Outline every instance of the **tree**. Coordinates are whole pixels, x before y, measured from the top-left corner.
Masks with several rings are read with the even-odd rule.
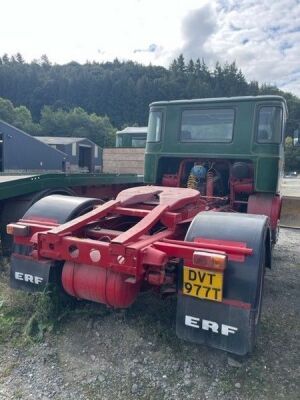
[[[14,125],[21,128],[22,127],[29,124],[30,123],[32,123],[32,117],[30,111],[24,106],[19,106],[14,109]]]
[[[180,54],[178,58],[177,57],[177,62],[178,72],[183,73],[186,71],[185,61],[184,58],[183,54]]]
[[[0,99],[0,119],[17,127],[18,128],[23,130],[31,134],[38,134],[40,130],[39,124],[33,123],[31,114],[29,110],[24,106],[14,107],[11,101],[1,98]]]
[[[0,97],[0,119],[1,119],[6,122],[11,123],[14,121],[15,114],[14,113],[14,108],[12,102],[9,100],[4,99]]]
[[[11,101],[17,106],[23,105],[30,111],[34,122],[38,122],[41,118],[41,113],[44,106],[48,106],[53,110],[60,110],[68,111],[79,107],[90,115],[108,116],[111,124],[119,128],[125,124],[133,124],[146,125],[148,119],[149,103],[160,100],[244,95],[277,94],[284,96],[287,101],[289,110],[288,125],[288,132],[292,132],[300,121],[300,99],[292,94],[281,91],[274,86],[266,85],[259,86],[257,82],[247,82],[242,72],[235,63],[218,64],[212,69],[208,68],[204,60],[199,57],[195,60],[185,61],[183,53],[175,58],[170,64],[169,70],[159,66],[145,66],[129,61],[125,62],[116,59],[112,62],[101,63],[89,62],[82,65],[75,61],[64,65],[51,64],[46,54],[39,59],[26,64],[21,55],[16,54],[12,63],[8,55],[4,54],[1,59],[0,68],[0,96]],[[57,123],[50,131],[60,130],[66,132],[65,128]]]
[[[32,118],[31,112],[24,106],[19,106],[14,109],[14,119],[12,123],[12,125],[13,125],[23,130],[28,133],[33,135],[37,135],[40,134],[40,125],[38,124],[33,123]]]
[[[107,146],[111,146],[115,141],[115,135],[116,129],[112,126],[108,117],[106,116],[102,117],[94,113],[89,115],[83,108],[77,107],[69,111],[61,109],[55,110],[48,106],[45,106],[42,111],[40,120],[41,130],[44,135],[57,136],[69,136],[84,137],[88,138],[102,147]]]
[[[175,74],[182,74],[186,71],[186,67],[184,58],[182,54],[180,54],[177,59],[174,59],[170,65],[170,66],[169,70]]]
[[[5,64],[9,64],[10,61],[7,53],[5,53],[2,58],[2,63]]]
[[[194,62],[191,58],[186,68],[187,74],[190,75],[194,75],[195,71],[195,67]]]
[[[20,64],[24,64],[25,61],[24,60],[21,54],[18,52],[15,57],[17,62]]]
[[[41,65],[45,67],[50,67],[51,65],[51,63],[47,55],[45,54],[44,53],[41,57]]]

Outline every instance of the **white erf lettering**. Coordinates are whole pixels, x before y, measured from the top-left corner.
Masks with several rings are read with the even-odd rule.
[[[34,283],[34,277],[32,275],[28,274],[24,274],[24,280],[25,282],[29,282]]]
[[[198,318],[190,316],[185,316],[185,325],[196,328],[197,328],[201,327],[199,325],[200,318]]]
[[[14,276],[16,280],[24,281],[25,282],[29,282],[37,285],[43,282],[43,278],[38,276],[36,276],[29,274],[24,274],[20,272],[15,272]]]
[[[231,333],[232,334],[237,333],[235,332],[239,329],[235,327],[222,324],[221,329],[221,334],[227,336]]]
[[[185,318],[185,325],[194,328],[200,328],[203,330],[208,331],[212,331],[212,332],[217,334],[221,334],[225,336],[229,336],[231,334],[235,334],[238,330],[238,328],[224,324],[218,324],[217,322],[204,319],[201,322],[201,319],[196,317],[186,315]]]
[[[37,284],[41,283],[43,280],[43,278],[36,276],[34,278],[34,283]]]
[[[23,280],[23,273],[17,272],[15,272],[15,279],[19,280]]]
[[[218,329],[219,327],[218,323],[211,321],[203,319],[202,322],[202,329],[207,331],[210,330],[215,333],[218,333]]]

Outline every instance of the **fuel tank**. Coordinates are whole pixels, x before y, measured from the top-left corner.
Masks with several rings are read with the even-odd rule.
[[[69,261],[64,264],[62,272],[62,284],[65,291],[70,295],[80,299],[83,299],[105,304],[108,306],[116,308],[127,308],[134,302],[140,290],[141,281],[135,282],[133,278],[128,275],[97,266],[78,264]]]

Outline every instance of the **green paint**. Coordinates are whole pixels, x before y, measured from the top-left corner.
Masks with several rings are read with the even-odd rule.
[[[18,176],[14,176],[0,175],[0,200],[35,192],[36,192],[46,189],[62,187],[78,187],[125,184],[138,184],[143,182],[143,176],[132,174],[124,174],[120,175],[114,174],[60,174],[44,174],[22,177],[22,175]]]
[[[284,98],[277,96],[257,96],[255,97],[240,97],[190,100],[181,100],[166,102],[155,102],[150,105],[150,122],[152,112],[156,117],[158,112],[162,112],[162,120],[160,141],[154,142],[147,142],[145,160],[145,183],[160,184],[162,175],[171,171],[175,172],[181,160],[188,158],[243,160],[252,161],[255,173],[255,191],[276,193],[278,178],[283,168],[283,139],[278,143],[268,143],[267,140],[272,141],[273,135],[276,139],[281,131],[283,136],[285,123],[287,116],[287,107]],[[190,141],[183,139],[184,118],[187,115],[200,113],[206,110],[208,114],[214,115],[219,119],[220,110],[231,117],[229,110],[234,110],[233,133],[231,142],[226,138],[222,141],[208,141],[209,134],[214,129],[209,124],[215,124],[211,119],[207,125],[208,127],[204,141]],[[264,130],[268,130],[269,138],[264,140]],[[230,130],[231,125],[227,123],[222,127]],[[217,126],[215,136],[220,133]],[[167,165],[169,171],[164,171]]]

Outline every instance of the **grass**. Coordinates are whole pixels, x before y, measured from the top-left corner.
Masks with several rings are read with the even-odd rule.
[[[9,342],[14,345],[30,341],[41,341],[45,333],[54,330],[61,319],[69,312],[72,307],[72,302],[68,298],[57,291],[45,291],[41,293],[28,293],[10,289],[8,278],[8,264],[0,265],[0,345]]]

